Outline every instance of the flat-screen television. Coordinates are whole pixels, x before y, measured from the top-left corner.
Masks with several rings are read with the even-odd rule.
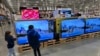
[[[71,17],[72,10],[70,9],[69,11],[66,7],[66,10],[60,10],[62,14],[64,14],[66,18],[69,17]]]
[[[72,9],[70,8],[58,8],[57,10],[53,11],[53,16],[56,17],[57,17],[58,14],[63,14],[66,18],[69,17],[67,18],[71,17],[72,11]]]
[[[84,25],[85,27],[84,20],[82,19],[74,19],[70,20],[62,20],[61,23],[61,37],[64,38],[68,38],[80,35],[84,34]]]
[[[22,41],[23,39],[23,41],[27,42],[27,35],[28,26],[30,25],[34,25],[35,31],[37,31],[40,35],[40,41],[48,40],[53,39],[54,35],[54,28],[53,21],[51,20],[34,20],[32,21],[16,21],[15,24],[15,28],[16,34],[18,37],[18,41]],[[25,41],[25,40],[26,40],[26,41]]]
[[[88,18],[86,21],[86,27],[87,27],[85,31],[85,33],[89,33],[96,32],[100,31],[100,18]]]
[[[30,20],[35,19],[39,19],[39,10],[37,9],[25,9],[21,11],[22,16],[22,20]]]

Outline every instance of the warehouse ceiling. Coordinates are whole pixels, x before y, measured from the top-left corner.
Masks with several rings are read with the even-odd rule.
[[[34,7],[34,6],[43,8],[50,7],[55,8],[56,6],[69,7],[67,8],[71,7],[69,8],[74,8],[78,9],[83,10],[86,8],[99,7],[100,3],[100,0],[7,0],[14,12],[18,12],[20,7]]]

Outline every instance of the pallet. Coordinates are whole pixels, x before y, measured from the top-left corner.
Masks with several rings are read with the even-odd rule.
[[[32,49],[28,44],[26,45],[20,45],[18,48],[18,52],[21,53],[25,51],[31,50]]]
[[[80,38],[81,40],[88,39],[89,39],[89,34],[83,34],[85,35],[81,35]]]
[[[96,32],[94,33],[95,37],[95,38],[99,38],[100,36],[100,32]]]
[[[55,40],[48,40],[50,41],[43,42],[43,47],[46,47],[55,45]]]
[[[18,48],[18,52],[20,53],[31,50],[32,48],[28,45],[30,44],[25,44],[27,45],[19,45]],[[43,43],[40,43],[41,47],[40,45],[40,48],[43,48]]]
[[[75,36],[77,37],[73,37],[71,41],[80,41],[80,36]]]
[[[89,36],[89,38],[93,39],[94,37],[95,39],[95,33],[90,33]]]
[[[80,40],[80,36],[76,36],[78,37],[73,37],[60,39],[60,43],[65,43],[68,42],[66,43],[74,41],[79,41]]]
[[[76,36],[78,37],[72,37],[64,39],[63,40],[65,44],[65,42],[68,43],[75,41],[80,41],[80,36]]]
[[[99,31],[98,36],[100,39],[100,33]]]
[[[58,44],[61,44],[66,43],[66,38],[61,38]]]
[[[66,43],[68,43],[72,41],[72,38],[68,38],[64,41],[66,41]]]

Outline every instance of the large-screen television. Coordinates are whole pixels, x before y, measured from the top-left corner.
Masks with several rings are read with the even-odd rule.
[[[22,16],[22,20],[30,20],[35,19],[39,19],[39,10],[37,9],[25,9],[21,11]]]
[[[15,28],[16,34],[18,37],[18,41],[22,41],[23,39],[23,41],[27,42],[27,34],[28,26],[30,25],[34,25],[35,31],[37,31],[40,35],[40,41],[53,39],[54,35],[54,28],[53,21],[51,20],[36,20],[32,21],[16,21],[15,24]],[[26,41],[25,40],[26,38]]]
[[[61,25],[61,37],[64,38],[68,38],[80,35],[84,34],[84,25],[85,27],[84,20],[82,19],[74,19],[70,20],[62,20]]]
[[[100,31],[100,18],[88,18],[86,21],[86,27],[87,27],[85,31],[85,33],[89,33],[96,32]]]
[[[67,18],[71,17],[72,15],[71,16],[72,12],[72,9],[70,8],[58,8],[57,10],[53,11],[53,16],[56,17],[57,17],[58,14],[62,14]]]

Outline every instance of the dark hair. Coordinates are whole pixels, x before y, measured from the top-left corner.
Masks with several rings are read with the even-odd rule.
[[[34,29],[34,26],[33,25],[29,25],[28,29]]]
[[[5,37],[6,36],[10,35],[11,31],[6,31],[5,33]]]

